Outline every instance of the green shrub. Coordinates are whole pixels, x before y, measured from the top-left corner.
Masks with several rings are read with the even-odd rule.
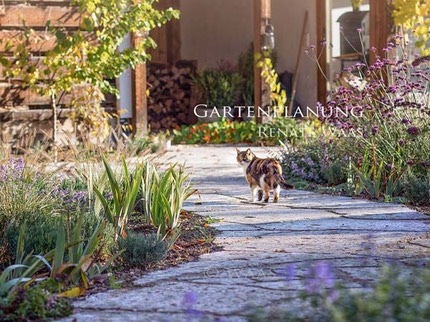
[[[424,56],[415,60],[383,54],[393,59],[384,59],[377,55],[373,65],[365,67],[361,63],[355,66],[350,70],[361,79],[363,86],[359,89],[341,86],[335,87],[331,94],[332,100],[328,101],[326,106],[318,106],[321,118],[327,125],[331,125],[337,137],[334,143],[340,149],[343,142],[347,141],[351,143],[350,148],[343,152],[354,161],[361,186],[360,190],[364,191],[372,198],[389,200],[401,193],[401,185],[402,177],[406,171],[411,171],[417,175],[430,169],[429,157],[430,151],[430,87],[428,86],[429,72],[427,61]],[[386,50],[390,52],[401,49],[399,44],[389,43]],[[422,195],[422,190],[419,194],[425,199],[413,198],[420,203],[428,202],[428,198]],[[367,153],[368,163],[361,161]],[[421,189],[422,185],[418,183],[417,190]],[[380,81],[384,78],[391,82]],[[413,185],[409,184],[410,188],[414,190]]]
[[[340,161],[336,161],[332,163],[321,169],[321,173],[322,177],[326,183],[330,186],[334,186],[339,185],[346,182],[347,178],[347,175],[345,167],[345,162],[341,163]]]
[[[61,276],[60,280],[67,281],[64,286],[66,286],[70,283],[88,288],[90,279],[106,270],[115,259],[119,256],[121,252],[117,253],[106,260],[106,254],[102,254],[103,244],[107,229],[107,223],[103,221],[99,221],[85,237],[83,226],[85,216],[82,212],[78,217],[74,218],[70,228],[65,226],[61,221],[57,227],[50,227],[56,233],[55,248],[42,255],[34,255],[25,251],[25,243],[27,232],[25,223],[20,228],[19,235],[16,246],[15,261],[14,265],[6,267],[0,276],[0,297],[4,297],[5,294],[11,294],[22,284],[31,280],[43,270],[44,273],[38,277],[50,276],[52,278]],[[105,258],[103,265],[99,265],[101,255]]]
[[[350,166],[350,161],[345,152],[344,145],[335,141],[326,133],[324,133],[324,128],[314,130],[315,135],[305,138],[294,146],[286,144],[282,147],[281,159],[286,176],[302,179],[320,184],[325,184],[331,186],[339,185],[345,183],[347,179]]]
[[[0,166],[0,230],[2,241],[8,248],[10,254],[15,254],[17,242],[21,225],[26,223],[27,229],[25,248],[26,253],[43,254],[54,248],[55,244],[56,232],[52,227],[57,227],[62,215],[60,213],[63,207],[64,196],[59,193],[60,189],[56,185],[58,180],[51,174],[46,174],[36,171],[33,167],[27,166],[22,158],[17,159],[12,159],[6,164]]]
[[[57,232],[53,227],[59,227],[60,219],[47,218],[47,217],[34,215],[36,216],[33,220],[26,221],[26,233],[24,238],[25,242],[24,251],[28,254],[32,253],[36,255],[42,255],[55,248],[55,244]],[[14,223],[7,226],[6,232],[5,236],[8,244],[9,252],[15,254],[16,252],[21,224],[17,223]]]
[[[105,219],[115,228],[115,240],[117,240],[118,236],[123,234],[128,221],[136,206],[136,202],[141,185],[144,168],[144,164],[137,164],[135,168],[130,173],[125,158],[122,159],[122,168],[118,171],[114,171],[105,157],[103,157],[103,162],[106,176],[107,176],[109,184],[109,193],[112,199],[104,194],[104,187],[94,185],[93,189],[99,201],[102,203],[104,211]]]
[[[406,273],[402,267],[396,266],[384,266],[380,272],[380,277],[370,292],[363,291],[359,292],[355,292],[345,288],[338,289],[338,296],[331,301],[330,294],[318,303],[327,310],[327,319],[324,321],[347,322],[353,322],[366,321],[373,322],[396,321],[428,321],[430,318],[430,301],[429,297],[430,285],[430,275],[428,270],[424,269],[417,269],[410,273]]]
[[[234,105],[237,100],[242,84],[242,77],[236,72],[231,69],[221,67],[218,69],[212,69],[200,71],[194,78],[194,82],[199,89],[203,93],[203,98],[208,107],[217,107],[230,106]]]
[[[254,54],[254,47],[252,43],[245,52],[240,54],[238,61],[238,71],[244,80],[240,91],[241,95],[240,99],[240,103],[245,106],[254,106],[254,61],[255,63]]]
[[[126,263],[132,266],[143,266],[156,261],[163,259],[166,255],[168,247],[167,243],[161,239],[157,234],[146,234],[132,231],[128,231],[126,237],[118,239],[118,247],[121,249],[125,249],[121,256]]]
[[[404,196],[412,203],[417,205],[421,205],[430,204],[430,173],[426,176],[420,176],[410,172],[406,176],[403,182],[403,186]]]
[[[180,167],[175,164],[165,171],[161,172],[157,171],[151,163],[145,161],[142,176],[142,181],[137,200],[139,200],[136,209],[138,209],[140,214],[143,214],[143,221],[147,224],[154,225],[158,230],[158,234],[163,238],[168,234],[172,232],[180,226],[179,219],[183,204],[194,192],[188,179],[188,174]],[[178,232],[169,237],[176,237]]]

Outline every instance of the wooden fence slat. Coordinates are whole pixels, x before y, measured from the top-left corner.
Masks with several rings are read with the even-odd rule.
[[[2,5],[29,5],[48,6],[70,6],[71,1],[69,0],[3,0],[1,1]]]
[[[52,119],[53,115],[53,111],[48,109],[44,110],[16,110],[4,112],[0,112],[0,122],[21,121],[39,121],[48,120]],[[59,118],[63,118],[68,116],[72,111],[72,109],[60,109],[57,114]]]
[[[26,46],[30,51],[38,56],[42,55],[48,51],[54,48],[56,44],[56,39],[55,35],[47,31],[35,31],[30,34],[27,45]],[[2,42],[0,42],[0,52],[5,54],[12,53],[20,43],[24,43],[27,41],[24,37],[24,31],[20,30],[7,30],[5,31],[0,31],[0,39],[2,39]],[[93,43],[96,47],[98,43],[95,37],[94,33],[83,32],[84,37],[89,41]],[[6,48],[6,42],[9,41],[10,48]],[[67,34],[68,32],[64,32]]]
[[[17,6],[9,6],[0,6],[0,28],[19,28],[24,26],[23,21],[25,21],[25,26],[36,28],[44,28],[49,20],[52,27],[79,27],[81,22],[82,17],[77,8],[75,7],[67,7],[47,6],[45,7],[21,5]]]
[[[4,107],[8,109],[19,107],[44,105],[46,106],[51,104],[49,96],[42,96],[37,93],[35,89],[31,89],[29,88],[25,89],[20,86],[7,83],[0,83],[0,107]],[[85,85],[74,88],[73,93],[64,94],[60,94],[60,100],[57,104],[63,105],[67,105],[71,103],[72,99],[79,96],[85,86]],[[106,107],[111,110],[116,108],[116,96],[112,94],[105,94],[105,100],[100,104],[104,107]]]
[[[19,86],[14,85],[2,84],[0,87],[0,106],[35,105],[50,105],[50,97],[46,96],[41,96],[33,89],[28,88],[26,89]],[[57,104],[70,104],[72,97],[71,93],[70,94],[62,95],[61,99]]]
[[[56,41],[56,37],[51,34],[47,32],[35,32],[29,36],[28,43],[26,47],[32,52],[36,53],[44,53],[51,49],[55,47]],[[23,35],[23,31],[0,31],[0,39],[4,40],[0,44],[0,52],[13,52],[17,47],[20,43],[24,43],[25,39]],[[6,44],[7,40],[11,47],[6,50]]]

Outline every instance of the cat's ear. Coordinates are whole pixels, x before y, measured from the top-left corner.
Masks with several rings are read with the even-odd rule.
[[[251,155],[252,153],[251,149],[248,148],[246,151],[247,156],[248,155]]]
[[[237,148],[236,147],[237,154],[240,154],[242,152]]]

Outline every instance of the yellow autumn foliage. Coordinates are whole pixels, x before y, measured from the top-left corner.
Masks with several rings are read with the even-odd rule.
[[[404,28],[405,30],[412,31],[415,39],[415,43],[416,47],[422,50],[422,54],[430,54],[430,49],[428,43],[430,39],[430,0],[393,0],[392,4],[394,8],[393,12],[393,16],[395,24]]]

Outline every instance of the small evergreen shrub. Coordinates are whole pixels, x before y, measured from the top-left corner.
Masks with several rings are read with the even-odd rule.
[[[125,250],[121,256],[126,263],[132,266],[143,266],[162,259],[165,257],[168,247],[167,243],[159,238],[156,234],[146,234],[132,231],[128,231],[126,237],[118,240],[118,247]]]
[[[347,178],[347,174],[346,172],[345,165],[342,163],[338,162],[334,162],[321,170],[321,175],[325,182],[330,186],[334,186],[339,185],[346,182]]]
[[[55,248],[57,232],[53,227],[58,227],[59,223],[58,219],[54,220],[53,218],[47,218],[43,216],[34,215],[37,217],[33,220],[26,221],[26,233],[24,237],[25,242],[24,245],[24,250],[26,254],[32,253],[36,255],[42,255]],[[13,223],[7,226],[5,237],[8,245],[9,253],[13,255],[15,254],[19,238],[21,223]]]
[[[417,205],[421,205],[430,204],[430,176],[419,176],[412,173],[409,173],[406,177],[403,183],[404,196],[412,203]]]

